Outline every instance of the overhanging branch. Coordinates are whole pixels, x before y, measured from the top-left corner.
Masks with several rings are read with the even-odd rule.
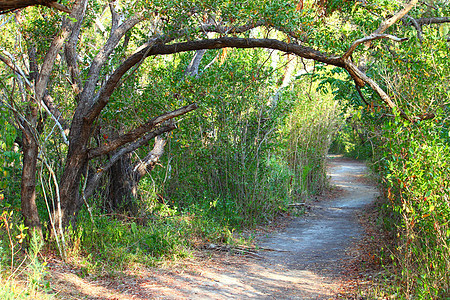
[[[429,25],[436,24],[449,23],[450,21],[450,17],[433,17],[429,18],[419,18],[414,20],[420,25]]]
[[[406,15],[418,2],[418,0],[412,0],[407,4],[405,5],[403,9],[402,9],[393,16],[390,18],[382,22],[379,27],[374,33],[376,34],[380,34],[384,32],[384,31],[395,23]]]

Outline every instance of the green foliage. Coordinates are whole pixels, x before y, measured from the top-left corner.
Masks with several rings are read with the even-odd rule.
[[[8,115],[6,108],[0,104],[0,208],[7,208],[12,207],[17,209],[20,205],[19,199],[21,195],[19,191],[21,170],[20,157],[20,152],[15,141],[17,134],[15,127],[12,124],[10,115]]]
[[[384,143],[378,147],[383,156],[377,167],[383,176],[387,190],[388,203],[387,207],[396,214],[399,245],[395,252],[401,272],[401,276],[405,283],[404,293],[417,295],[418,299],[443,298],[450,296],[450,279],[448,275],[448,269],[450,265],[449,237],[450,231],[448,224],[450,213],[449,208],[450,174],[448,164],[450,157],[450,152],[448,130],[448,124],[441,116],[430,122],[423,122],[412,124],[399,120],[386,123],[383,129]]]
[[[71,234],[72,245],[69,251],[70,262],[80,267],[85,275],[103,270],[112,272],[122,270],[135,265],[153,265],[165,260],[177,260],[191,255],[192,250],[207,242],[218,243],[233,243],[235,239],[232,234],[232,230],[210,218],[208,214],[200,209],[192,209],[188,212],[182,213],[172,211],[171,215],[162,214],[154,215],[154,219],[146,220],[144,225],[141,218],[130,218],[122,219],[124,216],[108,217],[102,215],[94,218],[94,225],[86,214],[81,217],[79,229]],[[171,210],[168,206],[167,211]]]
[[[379,98],[366,86],[357,92],[346,71],[317,64],[313,73],[306,76],[312,81],[296,78],[294,85],[280,86],[288,76],[287,56],[275,61],[276,51],[270,53],[263,49],[240,50],[232,49],[208,50],[203,58],[198,78],[184,75],[193,53],[153,57],[141,62],[123,78],[93,128],[89,147],[94,148],[109,142],[110,137],[125,133],[155,116],[193,102],[200,108],[177,123],[178,128],[165,137],[169,141],[159,167],[141,181],[139,195],[134,200],[141,211],[119,217],[106,216],[100,208],[109,201],[107,179],[95,198],[86,201],[94,210],[94,225],[86,215],[70,237],[73,257],[84,256],[83,267],[88,273],[105,261],[121,268],[136,263],[152,263],[160,259],[185,257],[197,242],[233,242],[233,230],[271,220],[291,202],[320,192],[326,184],[324,159],[334,132],[340,128],[333,147],[362,159],[372,154],[391,194],[393,219],[404,239],[400,239],[399,259],[405,272],[406,292],[415,291],[421,297],[446,295],[447,291],[438,291],[437,280],[446,280],[447,217],[448,183],[446,164],[448,157],[448,125],[444,117],[448,112],[449,85],[444,79],[449,77],[448,25],[422,26],[424,39],[419,43],[417,31],[404,20],[388,30],[408,40],[400,44],[385,40],[372,41],[369,47],[359,46],[351,57],[369,77],[376,80],[402,110],[411,115],[440,111],[438,123],[405,123],[392,119],[392,112],[381,107]],[[226,0],[162,0],[136,1],[120,0],[113,3],[124,18],[142,12],[144,20],[130,31],[108,58],[96,84],[100,88],[127,57],[150,38],[164,36],[169,44],[175,36],[181,41],[223,36],[223,33],[208,33],[199,25],[207,23],[219,24],[235,35],[233,28],[261,21],[266,25],[238,36],[272,38],[292,42],[341,56],[355,40],[374,31],[382,21],[400,9],[400,2],[383,0],[365,1],[309,1],[279,0],[234,1]],[[2,94],[0,110],[0,195],[4,207],[19,210],[20,149],[13,141],[18,137],[11,112],[26,115],[32,105],[33,92],[18,87],[17,75],[2,64],[0,71]],[[4,22],[1,50],[9,49],[19,67],[26,71],[31,67],[26,55],[35,46],[37,65],[41,63],[62,19],[58,12],[40,6],[30,8],[15,16],[15,22]],[[57,198],[58,180],[64,167],[67,148],[57,131],[53,120],[40,110],[34,134],[39,144],[37,204],[41,214],[48,218],[47,210]],[[90,67],[111,29],[111,14],[106,1],[89,1],[77,47],[81,82],[88,79]],[[71,119],[76,107],[76,86],[63,59],[58,58],[47,91],[62,114],[62,118]],[[435,11],[422,3],[408,14],[413,17],[439,16],[450,11],[447,1],[434,1]],[[46,269],[37,261],[33,250],[29,274],[44,274]],[[105,165],[105,158],[89,161],[89,172]],[[33,287],[46,288],[41,276],[29,276]],[[337,101],[346,108],[347,125],[342,125]],[[148,155],[148,148],[133,152],[133,158]],[[13,262],[14,251],[3,262]],[[32,248],[39,249],[39,243],[32,240]],[[309,62],[296,61],[307,69]],[[21,235],[25,228],[13,227]],[[70,6],[71,1],[62,0],[63,4]],[[4,103],[14,103],[12,109]]]

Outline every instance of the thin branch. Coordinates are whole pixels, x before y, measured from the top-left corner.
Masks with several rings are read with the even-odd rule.
[[[24,71],[16,64],[13,55],[11,55],[8,51],[1,49],[4,55],[5,55],[9,58],[4,57],[4,56],[0,55],[0,60],[3,62],[11,69],[23,79],[28,87],[31,87],[32,85],[28,77]]]
[[[81,17],[77,21],[66,42],[64,46],[65,59],[68,67],[71,80],[70,82],[75,98],[76,102],[79,102],[79,95],[81,91],[81,82],[80,73],[78,65],[78,55],[76,49],[80,33],[81,27],[85,14],[87,6],[87,1],[82,8]]]
[[[62,257],[64,261],[66,258],[66,244],[64,235],[64,231],[62,227],[62,221],[61,223],[62,218],[61,209],[61,199],[59,191],[59,186],[58,181],[56,175],[54,171],[48,163],[46,158],[44,156],[42,161],[43,161],[51,176],[53,180],[53,184],[55,185],[56,197],[57,204],[58,210],[58,215],[54,217],[59,217],[59,228],[61,239],[61,244],[62,248],[60,251],[64,254]],[[55,235],[57,234],[55,230]]]
[[[355,87],[358,93],[362,100],[365,104],[367,106],[369,106],[369,104],[366,100],[361,90],[361,88],[362,87],[358,86],[359,85],[355,83]]]
[[[43,100],[38,102],[51,117],[53,119],[60,130],[61,135],[65,144],[69,146],[69,142],[65,133],[64,129],[62,125],[56,117],[50,110]]]
[[[412,122],[423,120],[433,119],[436,116],[432,113],[427,113],[416,116],[409,116],[400,108],[395,104],[379,85],[360,70],[356,66],[349,62],[349,66],[355,70],[353,71],[378,94],[383,102],[393,111],[398,111],[401,117]]]
[[[87,77],[88,79],[85,84],[81,95],[81,99],[84,99],[89,102],[94,101],[95,97],[94,96],[95,89],[100,73],[100,71],[106,61],[114,50],[116,46],[127,31],[143,20],[142,14],[138,14],[131,17],[114,30],[111,33],[108,39],[102,48],[96,56],[91,64]]]
[[[85,178],[84,179],[83,187],[81,191],[81,197],[82,197],[87,208],[88,212],[90,216],[91,223],[95,226],[95,224],[92,213],[92,209],[89,205],[87,201],[87,196],[86,198],[85,192],[88,180],[89,172],[89,167],[87,163],[86,165],[86,171],[84,175]]]
[[[30,88],[32,87],[32,83],[29,81],[28,77],[20,67],[16,64],[15,65],[14,59],[12,55],[5,51],[2,51],[10,58],[6,58],[0,55],[0,60],[2,61],[25,81],[25,84]],[[65,144],[69,145],[64,129],[59,120],[51,111],[44,101],[44,99],[41,100],[37,99],[37,103],[48,113],[55,122],[58,127],[59,128]]]
[[[246,32],[257,27],[264,26],[267,22],[264,20],[260,20],[256,22],[250,22],[244,25],[238,27],[232,26],[223,26],[219,25],[205,24],[200,26],[199,31],[208,32],[214,32],[224,34],[237,34]]]
[[[115,9],[113,2],[109,3],[109,6],[111,14],[111,32],[113,32],[118,28],[119,24],[119,16],[116,10]]]
[[[397,42],[402,42],[407,40],[407,38],[399,38],[393,35],[387,34],[382,34],[372,33],[372,34],[363,38],[357,40],[353,42],[353,43],[347,51],[342,57],[345,60],[349,58],[350,56],[359,45],[365,43],[375,40],[380,39],[390,39]]]
[[[436,24],[449,23],[450,21],[450,17],[433,17],[429,18],[419,18],[414,20],[420,25],[429,25]]]
[[[86,4],[87,0],[79,0],[75,2],[75,3],[69,17],[64,19],[60,32],[56,35],[48,49],[47,53],[44,59],[39,76],[36,82],[35,87],[36,99],[41,100],[47,88],[48,82],[53,69],[54,63],[66,39],[71,33],[74,28],[76,28],[76,22],[74,23],[72,19],[80,20],[84,14],[84,8]]]
[[[417,36],[421,44],[423,42],[422,31],[421,25],[417,22],[417,20],[412,17],[408,15],[405,16],[411,21],[411,22],[415,28],[417,32]]]

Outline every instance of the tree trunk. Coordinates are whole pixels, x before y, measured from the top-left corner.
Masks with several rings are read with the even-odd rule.
[[[155,143],[153,148],[148,155],[133,166],[132,163],[130,154],[125,154],[111,167],[109,175],[109,201],[106,205],[105,209],[110,212],[121,210],[137,213],[137,207],[133,200],[139,199],[137,191],[139,182],[145,174],[151,171],[156,165],[163,154],[166,141],[158,135],[155,139]]]
[[[42,236],[41,224],[36,204],[36,177],[38,149],[38,144],[29,127],[27,123],[22,121],[22,139],[23,161],[21,184],[21,208],[25,226],[29,228],[30,232],[35,232]]]
[[[56,223],[56,228],[61,231],[66,229],[70,224],[75,228],[75,222],[79,211],[83,204],[83,200],[80,194],[80,185],[81,179],[88,162],[88,147],[91,130],[91,124],[83,120],[81,109],[78,109],[74,116],[71,127],[69,137],[69,148],[66,158],[66,162],[60,182],[59,190],[60,198],[55,206],[54,219]]]
[[[137,182],[133,172],[130,154],[129,153],[122,156],[111,168],[109,174],[109,201],[107,201],[105,209],[109,212],[122,211],[130,211],[134,213],[137,207],[133,201],[138,194],[132,192],[136,191],[138,182]]]
[[[70,14],[70,10],[68,8],[54,0],[0,0],[0,13],[5,13],[18,9],[24,8],[29,6],[33,6],[40,5],[51,7]]]

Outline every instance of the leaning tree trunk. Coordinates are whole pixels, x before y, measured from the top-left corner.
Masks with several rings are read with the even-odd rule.
[[[41,5],[57,9],[58,10],[68,13],[70,13],[70,9],[61,4],[57,1],[51,0],[0,0],[0,13],[2,14],[19,9],[25,8],[29,6],[34,6]]]

